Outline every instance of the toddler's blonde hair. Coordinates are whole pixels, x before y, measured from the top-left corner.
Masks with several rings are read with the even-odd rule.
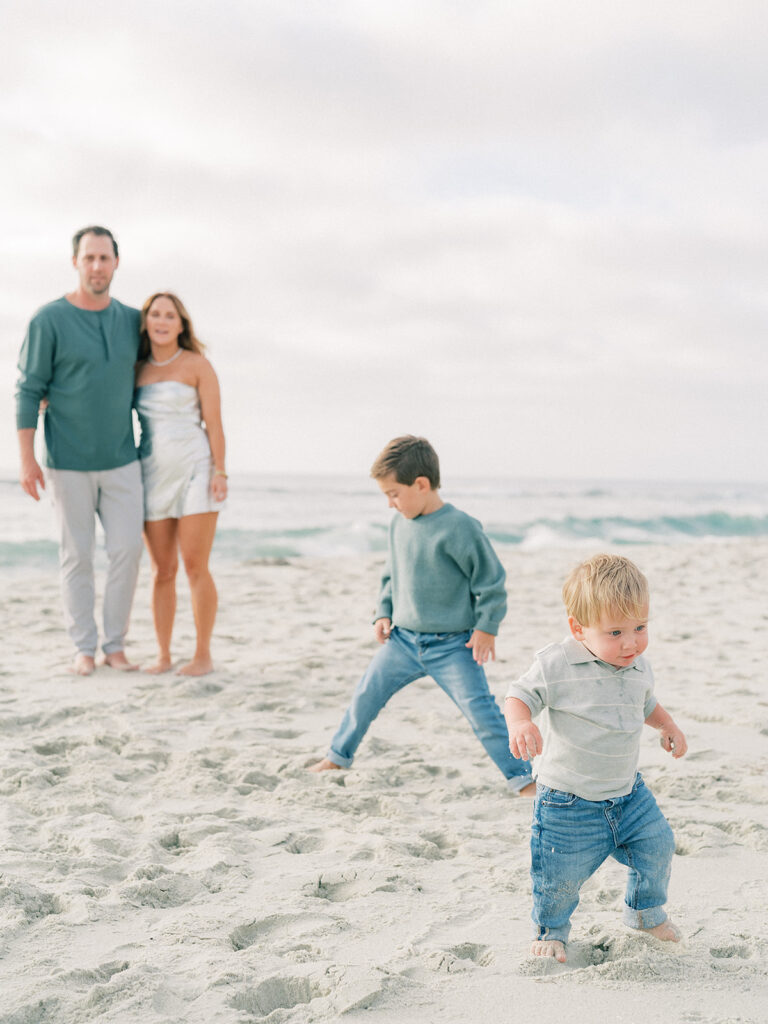
[[[597,554],[572,569],[563,586],[562,595],[568,614],[584,627],[598,624],[604,613],[615,614],[624,618],[643,618],[648,614],[649,590],[647,579],[634,563],[625,557],[607,554]]]

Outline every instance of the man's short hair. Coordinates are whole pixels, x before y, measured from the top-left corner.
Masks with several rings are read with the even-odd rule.
[[[607,554],[598,554],[586,560],[572,570],[563,585],[562,596],[568,613],[582,626],[592,626],[599,623],[604,614],[615,614],[625,618],[641,619],[648,615],[649,591],[647,579],[634,563],[625,557]]]
[[[424,438],[409,435],[405,435],[392,440],[377,457],[371,469],[371,475],[374,479],[379,480],[393,473],[398,483],[408,486],[412,485],[417,477],[427,477],[433,490],[440,488],[440,473],[438,456],[429,442]]]
[[[118,245],[111,231],[103,226],[92,225],[81,229],[75,233],[72,239],[73,253],[73,257],[76,258],[78,254],[80,242],[85,235],[90,233],[99,236],[105,236],[110,238],[113,246],[115,258],[119,258]]]

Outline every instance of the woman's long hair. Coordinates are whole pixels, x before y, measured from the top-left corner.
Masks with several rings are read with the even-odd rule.
[[[182,322],[182,330],[178,338],[179,347],[201,354],[206,346],[197,338],[189,315],[180,299],[173,293],[165,291],[153,293],[145,302],[141,310],[140,339],[138,358],[139,362],[146,360],[151,355],[151,347],[147,327],[147,314],[154,301],[161,297],[170,300],[174,305]]]

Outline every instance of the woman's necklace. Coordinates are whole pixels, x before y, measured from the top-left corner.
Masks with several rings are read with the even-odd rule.
[[[153,358],[151,354],[148,357],[147,361],[152,365],[158,367],[167,366],[180,356],[184,350],[181,346],[169,359],[162,361],[158,361]]]

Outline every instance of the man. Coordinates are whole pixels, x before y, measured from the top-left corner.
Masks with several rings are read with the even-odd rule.
[[[98,633],[94,615],[94,581],[95,515],[99,516],[104,530],[108,563],[103,610],[105,663],[115,669],[134,669],[125,656],[124,645],[142,549],[143,504],[140,469],[133,434],[131,403],[139,334],[140,313],[110,297],[109,290],[118,262],[118,246],[110,230],[95,225],[78,231],[73,238],[73,263],[79,278],[75,291],[42,307],[31,320],[20,356],[17,396],[17,423],[21,457],[20,485],[34,500],[39,500],[38,486],[50,489],[59,527],[61,575],[66,625],[77,651],[73,671],[84,676],[94,672]],[[44,417],[46,475],[34,457],[34,440],[40,402],[47,404]]]

